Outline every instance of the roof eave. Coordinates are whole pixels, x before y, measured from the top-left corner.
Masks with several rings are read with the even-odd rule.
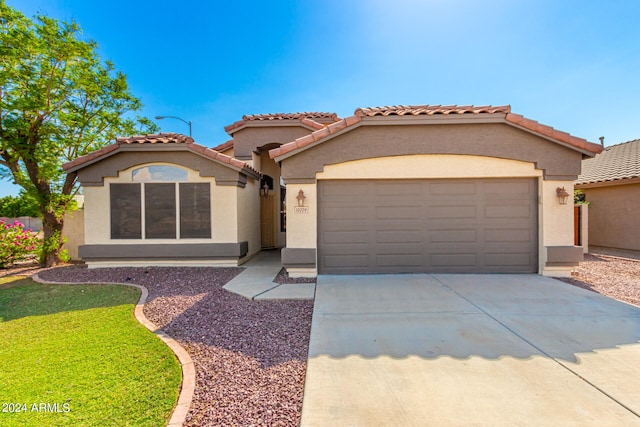
[[[313,131],[315,131],[326,126],[309,118],[304,118],[302,119],[294,119],[254,120],[248,121],[242,120],[234,123],[224,128],[226,133],[231,136],[238,131],[248,128],[282,127],[301,127]]]
[[[62,165],[62,169],[68,174],[76,172],[79,170],[117,154],[120,150],[121,145],[117,144],[111,144],[97,151],[75,159]],[[92,155],[96,156],[86,161],[77,162],[81,159]],[[102,151],[104,152],[101,154],[96,154]]]
[[[576,181],[574,184],[575,188],[583,189],[592,188],[602,187],[623,185],[636,184],[640,184],[640,177],[624,177],[626,178],[611,179],[592,181],[580,182]]]
[[[451,114],[387,116],[377,116],[353,117],[348,119],[356,119],[357,121],[335,132],[330,132],[332,126],[339,125],[340,122],[329,126],[324,130],[320,130],[309,135],[270,151],[270,157],[279,162],[298,154],[361,126],[380,125],[419,125],[497,123],[506,124],[581,153],[585,156],[593,157],[603,149],[601,145],[589,142],[585,140],[557,130],[551,127],[523,118],[522,123],[514,123],[515,119],[509,120],[510,113],[484,113],[480,114]],[[289,145],[294,144],[298,146],[294,149],[287,149]],[[316,139],[316,136],[328,131],[328,134]],[[307,142],[305,138],[313,138],[313,142]],[[517,115],[516,119],[522,117]],[[283,149],[287,151],[282,154]]]
[[[585,146],[583,147],[549,136],[537,131],[514,123],[507,120],[505,120],[505,124],[537,136],[565,147],[581,153],[589,157],[593,157],[602,151],[602,146],[598,144],[592,143],[585,140],[584,141]]]
[[[258,180],[261,178],[260,172],[250,167],[247,163],[223,154],[201,145],[193,143],[167,144],[146,144],[113,144],[102,149],[113,147],[101,155],[99,155],[87,161],[65,169],[66,165],[73,163],[73,161],[63,165],[63,169],[68,173],[72,173],[96,163],[121,152],[150,151],[166,150],[167,151],[188,151],[194,154],[244,174]]]

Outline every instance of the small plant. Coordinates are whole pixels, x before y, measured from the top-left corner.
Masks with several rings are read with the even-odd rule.
[[[586,196],[582,190],[580,189],[575,189],[574,192],[574,204],[578,205],[579,204],[585,204],[589,206],[590,202],[586,201]]]
[[[4,220],[0,219],[0,268],[6,268],[19,261],[25,260],[34,254],[41,250],[41,243],[39,238],[29,229],[25,230],[24,225],[17,221],[12,224],[7,224]]]

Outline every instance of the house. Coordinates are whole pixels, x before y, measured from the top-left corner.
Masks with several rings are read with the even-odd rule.
[[[85,244],[79,248],[80,256],[92,267],[111,265],[239,265],[263,249],[282,247],[282,263],[293,277],[329,274],[439,272],[492,273],[535,273],[565,276],[582,258],[582,249],[573,245],[572,207],[560,193],[571,192],[583,158],[593,157],[602,147],[510,112],[510,106],[422,106],[358,108],[352,116],[342,119],[331,113],[262,114],[245,116],[225,129],[232,139],[211,150],[182,135],[164,134],[117,139],[116,143],[64,165],[66,172],[76,174],[85,191]]]
[[[588,228],[590,245],[640,251],[640,140],[633,140],[628,142],[608,147],[595,157],[583,160],[582,165],[582,172],[575,182],[575,188],[583,190],[585,201],[589,202],[589,221]]]

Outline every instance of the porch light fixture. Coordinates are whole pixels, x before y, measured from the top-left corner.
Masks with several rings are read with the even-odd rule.
[[[260,187],[260,196],[267,197],[268,197],[269,191],[269,185],[265,182],[263,186]]]
[[[556,194],[558,198],[559,204],[564,205],[566,205],[569,197],[570,195],[566,190],[564,187],[557,187],[556,192]]]
[[[189,137],[192,137],[192,123],[191,121],[187,121],[181,118],[174,116],[156,116],[155,118],[156,120],[160,120],[164,119],[169,118],[177,119],[183,122],[189,126]]]
[[[300,189],[297,196],[296,197],[298,203],[298,207],[304,207],[304,201],[306,198],[302,189]]]

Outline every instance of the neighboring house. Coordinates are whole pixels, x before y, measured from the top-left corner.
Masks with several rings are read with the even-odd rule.
[[[331,113],[264,114],[248,116],[224,129],[233,139],[211,150],[182,135],[164,134],[118,139],[115,144],[64,165],[67,173],[77,173],[85,194],[86,238],[79,254],[91,267],[109,265],[239,265],[262,249],[282,247],[282,263],[293,277],[321,274],[432,272],[525,273],[565,275],[583,258],[581,248],[573,246],[572,203],[562,204],[556,190],[564,188],[570,194],[584,158],[594,156],[602,147],[510,112],[510,106],[399,106],[360,109],[344,120]]]
[[[585,201],[589,202],[589,221],[588,228],[590,245],[633,250],[640,251],[640,140],[635,140],[605,148],[601,153],[590,159],[583,160],[582,172],[575,182],[575,188],[582,190],[585,196]]]

